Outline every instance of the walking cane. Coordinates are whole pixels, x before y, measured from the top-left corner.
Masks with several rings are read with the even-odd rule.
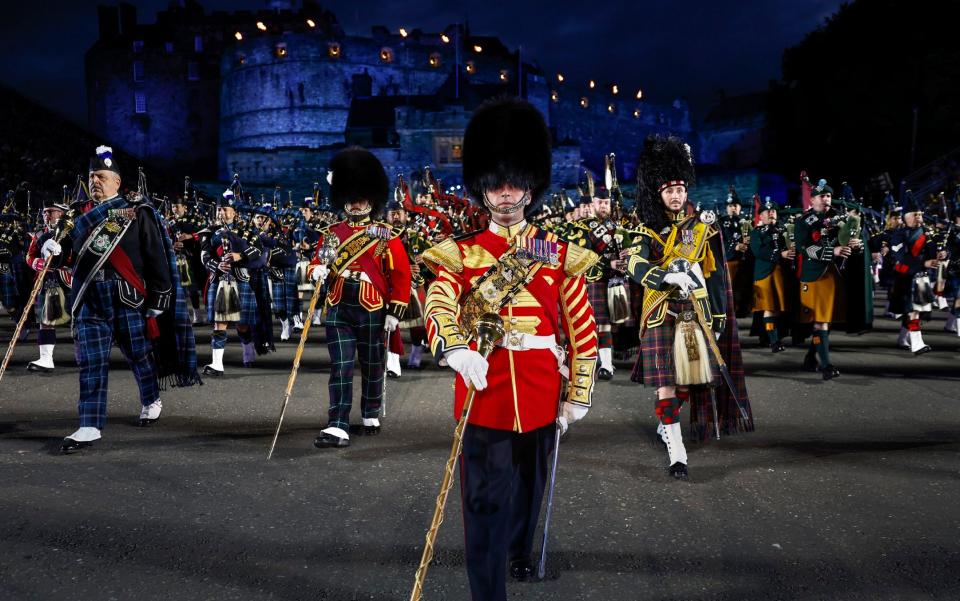
[[[46,276],[49,270],[51,256],[44,261],[44,266],[38,274],[29,298],[22,310],[21,316],[15,329],[7,351],[0,366],[0,380],[2,380],[3,376],[12,357],[14,349],[37,296],[43,285]],[[67,218],[56,234],[55,239],[59,244],[74,227],[74,222]]]
[[[453,470],[462,449],[462,438],[476,392],[474,386],[470,385],[463,406],[460,419],[455,429],[453,443],[446,465],[431,524],[426,535],[426,542],[409,601],[417,601],[421,599],[427,570],[434,554],[434,545],[439,528],[443,520],[446,500],[453,483]],[[477,350],[484,358],[488,357],[497,342],[502,339],[505,333],[501,316],[494,313],[485,313],[477,321],[475,331],[478,342]]]
[[[324,279],[320,278],[317,282],[310,301],[307,315],[311,317],[304,322],[297,350],[295,355],[291,372],[288,379],[277,427],[268,451],[267,459],[270,460],[276,445],[285,414],[297,375],[301,358],[312,322],[312,316],[315,310],[320,295],[320,291],[324,283]],[[331,233],[326,233],[323,244],[317,256],[324,265],[329,265],[336,257],[340,242],[337,236]]]

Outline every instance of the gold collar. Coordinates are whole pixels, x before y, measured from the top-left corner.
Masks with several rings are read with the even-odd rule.
[[[527,222],[524,220],[512,226],[506,226],[498,224],[491,219],[489,226],[489,231],[499,236],[504,238],[509,242],[511,241],[527,227]]]

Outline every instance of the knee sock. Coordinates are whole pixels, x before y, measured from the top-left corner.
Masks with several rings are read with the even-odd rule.
[[[818,356],[821,366],[825,366],[830,364],[829,334],[829,330],[815,330],[812,341],[815,344]]]
[[[770,344],[773,345],[779,343],[779,335],[777,327],[777,317],[775,316],[763,317],[764,327]]]
[[[219,349],[221,350],[225,348],[227,337],[227,332],[224,330],[214,330],[212,334],[211,341],[211,349]]]
[[[656,403],[655,408],[655,412],[662,424],[667,425],[678,422],[680,418],[680,399],[674,398],[659,399]]]
[[[37,339],[38,345],[56,345],[56,331],[52,328],[41,328],[38,330]]]
[[[253,337],[251,330],[248,328],[243,330],[238,329],[237,333],[240,340],[242,344],[247,344],[251,342]]]

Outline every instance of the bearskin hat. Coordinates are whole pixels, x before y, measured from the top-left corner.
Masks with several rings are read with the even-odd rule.
[[[525,216],[530,217],[538,214],[551,179],[551,143],[550,134],[542,114],[531,104],[519,98],[500,98],[484,103],[475,111],[465,131],[462,156],[464,185],[475,202],[483,204],[484,190],[499,188],[508,184],[524,190],[531,190],[531,201],[524,211]]]
[[[642,221],[649,227],[660,230],[667,221],[661,195],[663,189],[672,185],[683,184],[688,190],[695,181],[695,173],[690,147],[677,137],[671,136],[650,135],[646,139],[637,163],[638,185],[637,196]]]
[[[354,146],[338,152],[331,160],[330,165],[332,176],[330,183],[330,202],[336,210],[343,210],[346,203],[361,199],[369,200],[372,216],[382,211],[389,193],[389,182],[381,162],[370,151]]]

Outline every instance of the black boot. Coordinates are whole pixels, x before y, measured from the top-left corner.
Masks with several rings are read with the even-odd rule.
[[[677,462],[669,467],[669,474],[676,479],[681,480],[688,480],[688,472],[687,465],[681,462]]]
[[[529,558],[511,560],[509,569],[511,577],[518,582],[524,582],[532,580],[534,576],[534,570],[532,562]]]
[[[822,372],[823,380],[829,380],[839,377],[840,373],[837,368],[829,364],[824,366],[819,370]]]

